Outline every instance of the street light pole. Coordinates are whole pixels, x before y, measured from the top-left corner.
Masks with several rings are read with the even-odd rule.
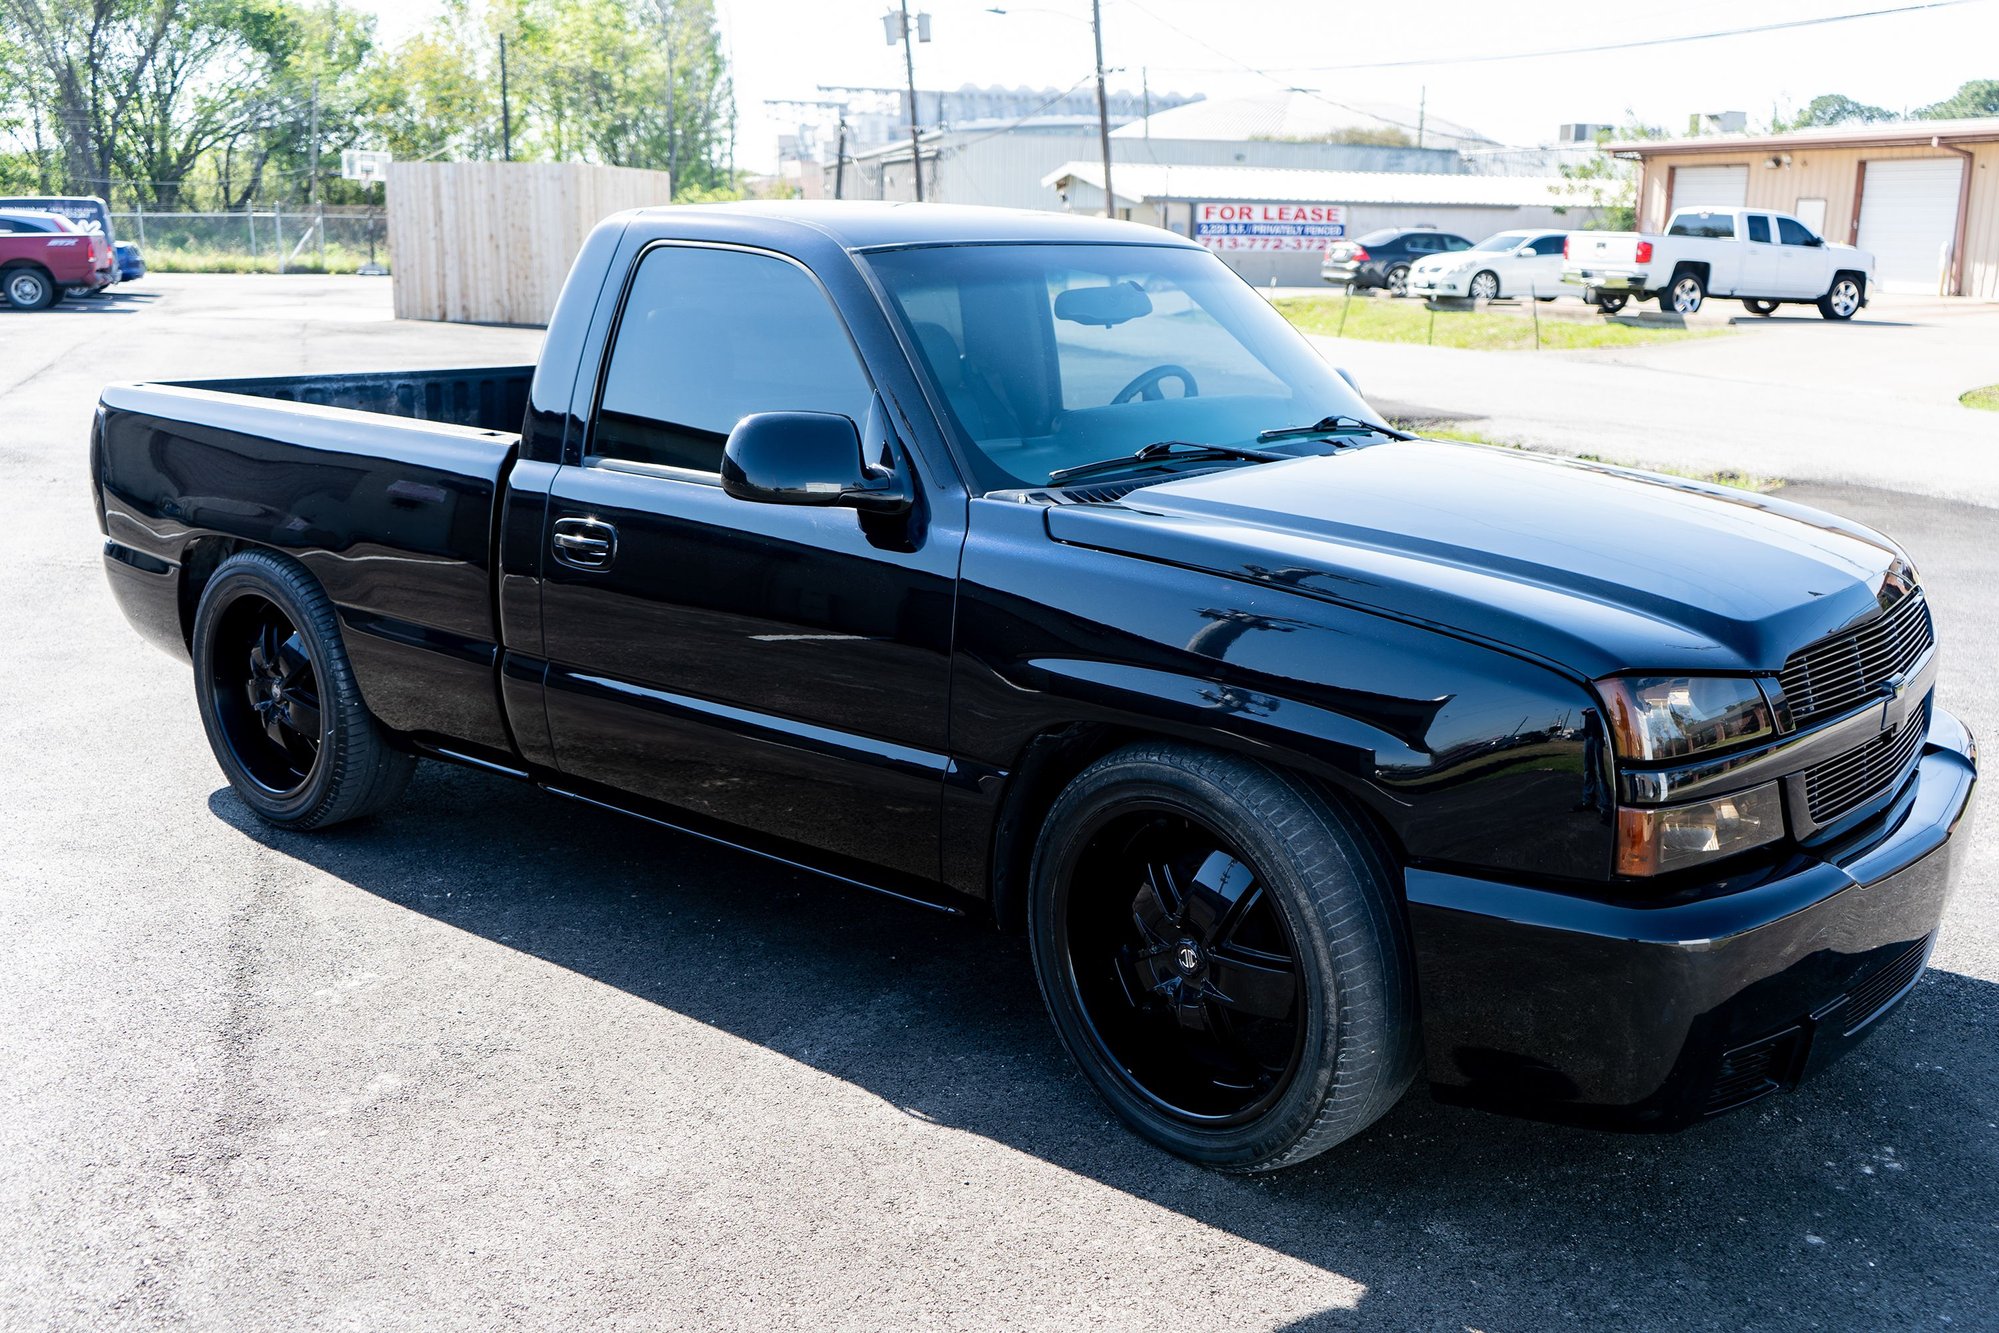
[[[910,110],[910,133],[914,179],[915,200],[921,203],[924,199],[923,179],[921,171],[918,104],[913,69],[913,42],[915,37],[907,0],[900,0],[901,34],[904,47]]]
[[[1115,218],[1114,196],[1112,182],[1112,156],[1109,135],[1100,0],[1092,0],[1092,24],[1095,44],[1096,90],[1103,172],[1104,199],[1104,215],[1108,218]]]

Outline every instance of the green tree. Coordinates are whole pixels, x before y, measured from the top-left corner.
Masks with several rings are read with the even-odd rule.
[[[1599,131],[1594,154],[1580,163],[1562,163],[1558,169],[1563,181],[1560,192],[1569,202],[1558,211],[1577,206],[1593,210],[1585,229],[1631,230],[1637,226],[1636,165],[1607,151],[1608,143],[1666,137],[1662,128],[1641,124],[1628,111],[1625,125],[1614,131]]]
[[[1853,123],[1878,123],[1896,119],[1895,113],[1883,108],[1862,103],[1841,94],[1824,94],[1814,98],[1794,115],[1788,118],[1779,116],[1773,118],[1772,129],[1779,132],[1798,129]]]
[[[0,25],[33,73],[38,94],[44,98],[63,187],[80,192],[109,194],[113,186],[118,146],[131,111],[163,50],[170,52],[191,36],[180,23],[184,0],[0,0]]]
[[[1999,115],[1999,79],[1978,79],[1965,82],[1951,97],[1916,110],[1913,114],[1916,119],[1938,119],[1975,117]]]

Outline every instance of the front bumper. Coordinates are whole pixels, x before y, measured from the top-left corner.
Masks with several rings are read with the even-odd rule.
[[[1406,878],[1431,1084],[1439,1099],[1541,1119],[1633,1130],[1674,1130],[1798,1082],[1842,1053],[1914,985],[1927,956],[1958,868],[1976,780],[1975,746],[1959,721],[1937,709],[1913,778],[1878,822],[1832,848],[1651,905],[1412,869]]]
[[[1468,292],[1470,272],[1445,274],[1412,271],[1408,281],[1408,287],[1411,292],[1428,295],[1465,296]]]

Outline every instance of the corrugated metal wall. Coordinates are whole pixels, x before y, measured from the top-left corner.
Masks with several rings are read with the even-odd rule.
[[[1797,213],[1799,199],[1821,198],[1826,201],[1824,236],[1834,242],[1852,243],[1855,236],[1855,200],[1859,164],[1863,161],[1916,158],[1958,158],[1954,153],[1926,145],[1888,148],[1804,147],[1789,149],[1790,165],[1771,168],[1764,163],[1785,150],[1741,150],[1661,156],[1647,161],[1640,213],[1641,229],[1658,230],[1668,215],[1669,168],[1737,164],[1749,166],[1747,206]],[[1968,145],[1975,154],[1966,235],[1963,296],[1999,300],[1999,143]]]

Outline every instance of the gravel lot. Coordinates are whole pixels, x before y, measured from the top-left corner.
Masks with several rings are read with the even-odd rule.
[[[1926,980],[1877,1035],[1815,1085],[1674,1138],[1606,1137],[1437,1107],[1419,1090],[1368,1134],[1301,1171],[1257,1182],[1210,1175],[1154,1152],[1114,1125],[1057,1049],[1016,940],[751,862],[473,772],[428,765],[391,817],[312,838],[255,825],[224,785],[201,737],[186,671],[126,628],[103,588],[83,444],[103,380],[530,360],[535,332],[394,324],[381,280],[158,277],[109,302],[0,316],[0,496],[0,812],[0,1328],[1069,1327],[1540,1329],[1999,1327],[1999,820],[1987,819]],[[1798,485],[1790,494],[1879,524],[1910,545],[1939,605],[1946,699],[1987,739],[1998,738],[1999,510],[1881,490]],[[1437,403],[1395,387],[1413,407],[1461,408],[1460,354],[1436,353]],[[1572,391],[1564,432],[1613,418],[1641,434],[1651,414],[1585,406]],[[1872,444],[1905,467],[1930,468],[1920,433]],[[1904,492],[1952,493],[1956,479],[1933,469],[1909,475]],[[1755,329],[1727,342],[1745,354],[1784,332]]]

